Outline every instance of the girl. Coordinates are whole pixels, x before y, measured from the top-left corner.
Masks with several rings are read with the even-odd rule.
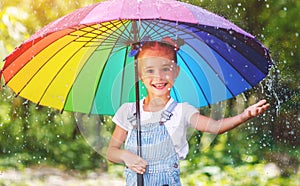
[[[135,58],[139,64],[139,77],[146,87],[148,94],[140,103],[142,132],[141,136],[142,148],[142,158],[136,155],[137,144],[136,143],[135,111],[135,103],[125,103],[119,109],[113,119],[116,124],[107,152],[107,159],[112,162],[117,163],[125,163],[126,167],[126,185],[136,185],[136,173],[144,174],[144,184],[149,186],[156,185],[181,185],[180,178],[179,160],[185,158],[188,152],[188,143],[186,137],[186,132],[188,127],[192,127],[197,130],[217,134],[221,134],[234,128],[253,117],[257,116],[265,111],[269,106],[266,100],[262,100],[248,108],[240,114],[232,117],[222,119],[217,121],[208,117],[201,115],[197,109],[187,103],[176,103],[170,96],[170,92],[175,80],[179,73],[180,69],[177,65],[176,53],[179,49],[175,43],[171,38],[164,38],[161,42],[151,41],[142,44],[137,47]],[[124,149],[121,147],[126,140]]]

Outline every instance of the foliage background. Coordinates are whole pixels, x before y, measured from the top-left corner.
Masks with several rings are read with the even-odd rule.
[[[217,112],[212,113],[220,108],[224,116],[232,115],[240,112],[248,105],[262,98],[266,98],[272,106],[265,115],[252,120],[234,130],[218,136],[193,132],[189,141],[191,149],[187,159],[182,162],[182,176],[187,184],[194,185],[198,182],[237,185],[300,185],[299,180],[300,144],[299,135],[300,137],[299,79],[300,41],[299,37],[300,23],[298,19],[300,15],[300,1],[296,0],[238,0],[190,0],[189,3],[197,5],[223,16],[254,35],[266,46],[270,49],[274,64],[269,77],[257,87],[235,99],[226,101],[214,106],[217,109],[205,108],[200,109],[202,113],[216,118],[220,117]],[[83,171],[99,169],[113,173],[121,174],[114,168],[118,166],[109,164],[97,149],[92,148],[80,132],[77,119],[73,113],[61,113],[50,108],[39,107],[19,97],[15,97],[9,88],[3,88],[0,92],[0,167],[4,170],[11,167],[19,169],[36,165],[54,166],[66,170],[73,169]],[[0,5],[0,57],[4,59],[16,47],[42,27],[54,20],[78,8],[97,2],[96,0],[67,1],[55,0],[1,0]],[[82,116],[94,127],[101,126],[95,131],[113,131],[113,126],[109,117],[103,116],[97,118]],[[109,133],[105,133],[103,137],[109,139]],[[267,169],[269,165],[277,165],[271,169]],[[104,151],[106,147],[101,147],[100,151]]]

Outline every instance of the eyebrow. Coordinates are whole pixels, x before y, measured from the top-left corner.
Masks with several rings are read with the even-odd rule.
[[[162,67],[171,67],[175,65],[172,64],[166,64],[162,65]]]

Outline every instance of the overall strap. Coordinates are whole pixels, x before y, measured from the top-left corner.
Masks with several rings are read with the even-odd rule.
[[[136,109],[135,104],[132,104],[130,109],[130,113],[127,118],[130,123],[134,125],[136,123],[134,123],[136,120]]]
[[[176,106],[177,106],[177,102],[174,100],[168,107],[167,109],[162,112],[160,122],[159,122],[161,125],[165,123],[166,121],[170,120],[171,116],[173,116],[173,113],[172,113]]]
[[[177,102],[174,100],[168,107],[167,109],[162,112],[160,121],[159,122],[160,124],[164,124],[166,121],[170,120],[171,116],[173,115],[172,113],[176,106],[177,106]],[[126,118],[130,121],[129,122],[133,124],[134,121],[135,123],[136,117],[136,110],[134,105],[133,105],[130,110],[131,110],[132,116],[131,114]]]

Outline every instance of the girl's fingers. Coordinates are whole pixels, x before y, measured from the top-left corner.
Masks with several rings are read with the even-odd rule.
[[[247,112],[247,116],[250,118],[255,117],[261,114],[266,110],[267,110],[270,105],[264,98],[263,100],[261,100],[255,104],[249,107],[248,106]]]
[[[261,100],[255,104],[254,105],[254,106],[259,107],[264,106],[265,105],[267,101],[264,99],[262,100]]]
[[[132,170],[140,174],[143,174],[145,172],[145,168],[144,168],[140,166],[136,166],[132,168]]]

